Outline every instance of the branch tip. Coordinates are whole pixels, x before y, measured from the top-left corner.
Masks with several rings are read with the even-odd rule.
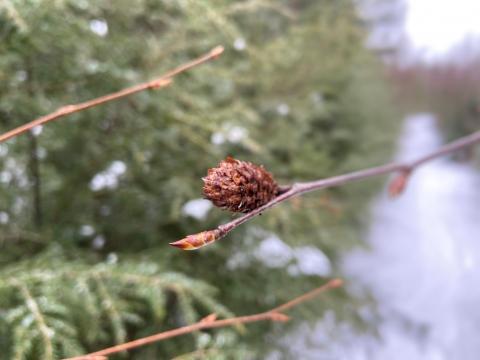
[[[199,322],[202,323],[211,323],[217,320],[217,314],[215,313],[211,313],[213,314],[208,315],[200,320]]]
[[[219,45],[220,46],[217,46],[210,51],[210,56],[211,54],[212,58],[216,58],[224,52],[224,47]]]
[[[170,246],[176,247],[183,250],[194,250],[197,248],[192,247],[187,239],[188,238],[185,238],[178,241],[169,243]]]
[[[169,243],[169,245],[179,248],[183,250],[194,250],[198,249],[215,241],[221,238],[225,233],[219,229],[210,230],[201,232],[196,234],[190,235],[180,240],[175,242]]]
[[[402,194],[406,188],[411,171],[409,170],[403,170],[397,174],[391,181],[388,186],[388,193],[391,198],[395,198]]]
[[[335,288],[342,287],[344,284],[344,280],[337,278],[332,280],[328,283],[331,288]]]
[[[290,320],[290,317],[280,312],[271,312],[270,314],[270,318],[272,321],[279,322],[286,322]]]

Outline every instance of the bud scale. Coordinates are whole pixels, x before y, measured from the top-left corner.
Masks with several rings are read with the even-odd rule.
[[[265,204],[271,200],[277,195],[279,188],[272,175],[261,166],[256,165],[252,163],[238,160],[228,156],[225,160],[221,161],[218,167],[209,169],[208,174],[203,180],[204,182],[203,192],[206,198],[213,202],[215,206],[234,212],[238,212],[247,213]]]

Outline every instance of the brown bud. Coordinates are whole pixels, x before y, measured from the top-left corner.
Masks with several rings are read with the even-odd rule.
[[[270,317],[272,321],[281,322],[286,322],[290,320],[290,317],[282,313],[278,312],[270,312]]]
[[[395,198],[399,196],[399,195],[403,193],[407,185],[408,180],[410,175],[410,171],[408,170],[403,170],[392,179],[388,186],[388,191],[389,195],[391,198]]]
[[[213,202],[215,206],[234,212],[240,212],[247,213],[265,204],[271,200],[277,195],[279,188],[272,175],[263,168],[252,163],[238,160],[228,156],[225,160],[221,161],[218,167],[209,169],[207,176],[203,178],[204,183],[203,192],[206,198]]]
[[[211,323],[216,321],[217,319],[217,314],[215,313],[211,313],[213,314],[208,315],[200,320],[200,323]]]
[[[185,238],[175,242],[170,243],[170,245],[179,248],[183,250],[195,250],[208,244],[216,241],[225,235],[224,231],[217,229],[213,230],[205,231],[192,235],[189,235]]]

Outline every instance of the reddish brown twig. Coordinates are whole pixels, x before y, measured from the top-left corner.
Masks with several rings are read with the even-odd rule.
[[[309,182],[295,183],[281,188],[284,192],[266,204],[250,212],[227,223],[219,226],[216,229],[204,231],[198,234],[189,235],[185,238],[169,244],[184,250],[194,250],[214,242],[222,238],[227,234],[238,226],[259,215],[265,211],[287,200],[305,193],[330,187],[342,185],[346,183],[363,180],[372,177],[396,172],[400,173],[389,186],[390,195],[395,196],[399,195],[405,188],[408,178],[413,171],[418,167],[429,161],[452,152],[468,147],[480,142],[480,131],[472,134],[452,142],[428,154],[408,163],[391,163],[358,171],[332,177]]]
[[[203,329],[224,327],[261,321],[267,321],[284,322],[289,320],[289,317],[283,313],[288,310],[314,298],[324,292],[334,288],[337,288],[343,285],[342,279],[333,279],[322,286],[317,288],[271,310],[257,314],[217,320],[215,315],[211,315],[194,324],[163,332],[150,336],[115,346],[82,356],[70,358],[64,360],[80,360],[95,356],[108,356],[117,353],[129,350],[170,338],[194,332]]]
[[[224,50],[222,46],[217,46],[206,54],[176,68],[153,80],[130,87],[111,94],[106,95],[84,102],[72,105],[67,105],[60,108],[52,113],[43,116],[0,135],[0,143],[19,135],[35,127],[65,116],[74,113],[115,100],[128,96],[135,93],[150,89],[158,89],[167,86],[171,83],[171,78],[178,74],[219,56]]]

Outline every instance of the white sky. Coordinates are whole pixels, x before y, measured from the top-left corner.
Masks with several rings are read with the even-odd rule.
[[[424,50],[429,55],[440,55],[445,53],[453,46],[458,44],[466,36],[470,34],[480,34],[480,0],[407,0],[408,10],[406,21],[406,32],[415,47],[420,50]]]

